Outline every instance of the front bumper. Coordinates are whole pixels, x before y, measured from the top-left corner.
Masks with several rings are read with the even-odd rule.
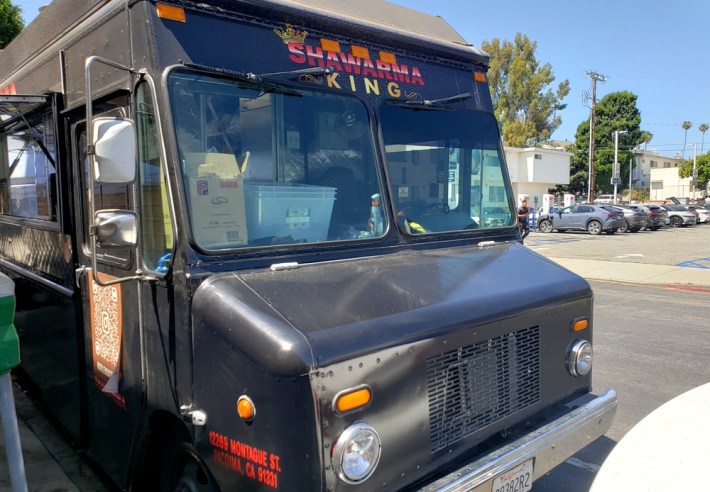
[[[612,389],[608,389],[600,395],[592,400],[577,406],[576,402],[569,403],[572,410],[563,416],[540,427],[529,433],[432,483],[420,490],[424,492],[445,492],[490,491],[493,479],[500,474],[534,457],[534,479],[536,480],[586,446],[606,433],[611,426],[616,412],[617,404],[616,392]]]

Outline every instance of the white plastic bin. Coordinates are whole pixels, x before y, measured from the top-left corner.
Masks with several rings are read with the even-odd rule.
[[[316,242],[327,239],[328,232],[335,196],[336,188],[292,183],[267,183],[244,181],[247,230],[250,241],[272,236],[281,237],[290,236],[296,241]]]

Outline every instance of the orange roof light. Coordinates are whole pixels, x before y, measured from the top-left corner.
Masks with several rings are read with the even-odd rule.
[[[573,321],[571,327],[573,332],[579,332],[584,330],[588,328],[589,324],[589,322],[587,318],[581,318]]]
[[[237,404],[237,412],[240,417],[245,421],[249,422],[254,418],[256,414],[256,410],[253,402],[247,395],[243,395],[238,398]]]
[[[476,82],[484,83],[487,81],[486,74],[483,72],[473,72],[474,80]]]
[[[384,62],[392,65],[396,64],[396,58],[394,54],[393,53],[385,52],[380,52],[379,55],[380,56],[380,60]]]
[[[334,408],[336,413],[343,414],[366,406],[371,400],[372,396],[370,388],[367,386],[356,387],[341,392],[336,395],[334,399]]]
[[[341,51],[339,43],[336,41],[325,39],[320,39],[321,48],[325,51],[336,53],[340,53]]]
[[[169,20],[180,22],[186,22],[186,14],[184,8],[178,6],[168,5],[161,2],[156,3],[156,8],[158,17]]]
[[[351,47],[351,54],[356,57],[358,58],[365,59],[370,59],[370,55],[368,49],[364,47],[353,45]]]

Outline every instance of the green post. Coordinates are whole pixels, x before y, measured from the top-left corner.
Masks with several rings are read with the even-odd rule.
[[[15,309],[14,281],[0,272],[0,419],[5,440],[5,449],[13,492],[28,492],[16,413],[10,371],[20,363],[19,339],[13,322]]]
[[[8,296],[3,294],[2,290],[2,277],[0,277],[0,375],[8,373],[12,369],[20,364],[20,358],[19,339],[13,322],[15,307],[15,298],[14,294]]]

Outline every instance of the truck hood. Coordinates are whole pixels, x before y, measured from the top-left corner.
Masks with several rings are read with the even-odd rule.
[[[492,246],[398,252],[379,256],[301,265],[293,269],[239,272],[215,274],[201,284],[194,294],[192,307],[197,329],[210,329],[221,333],[227,343],[232,344],[272,374],[296,375],[373,351],[423,339],[513,316],[530,309],[592,297],[591,288],[586,281],[518,243],[504,243]]]

